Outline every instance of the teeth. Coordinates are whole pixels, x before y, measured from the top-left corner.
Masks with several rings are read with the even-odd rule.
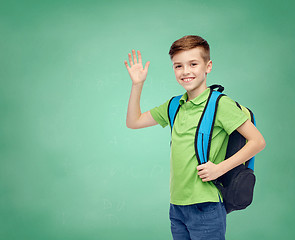
[[[183,81],[187,82],[192,80],[194,78],[187,78],[183,79]]]

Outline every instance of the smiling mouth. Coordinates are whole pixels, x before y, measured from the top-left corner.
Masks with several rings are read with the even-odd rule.
[[[194,78],[195,80],[195,77],[192,77],[188,78],[182,78],[181,80],[186,83],[191,82]]]

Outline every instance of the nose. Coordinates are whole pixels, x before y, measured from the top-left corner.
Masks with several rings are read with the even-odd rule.
[[[184,68],[183,73],[186,74],[190,73],[190,67],[185,65]]]

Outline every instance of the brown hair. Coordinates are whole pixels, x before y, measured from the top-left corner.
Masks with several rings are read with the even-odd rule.
[[[189,50],[195,48],[195,47],[199,47],[203,49],[202,53],[203,51],[202,57],[205,63],[207,63],[210,59],[210,49],[209,45],[207,41],[201,37],[196,35],[187,35],[175,41],[171,46],[169,52],[169,53],[171,61],[175,54],[176,54],[181,51],[185,50]]]

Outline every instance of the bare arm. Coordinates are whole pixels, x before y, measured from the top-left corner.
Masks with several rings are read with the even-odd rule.
[[[197,167],[198,173],[203,182],[210,181],[215,179],[224,174],[235,167],[245,162],[264,149],[266,145],[264,138],[252,122],[249,119],[245,122],[236,130],[248,140],[246,144],[236,153],[232,156],[226,159],[218,164],[215,164],[209,161],[205,164],[200,165]]]
[[[265,141],[262,135],[252,122],[248,120],[239,127],[236,130],[248,140],[244,147],[242,148],[235,154],[224,161],[220,163],[221,170],[222,174],[223,174],[235,167],[239,165],[248,160],[264,149],[266,145]]]
[[[134,63],[132,62],[131,53],[128,54],[130,66],[129,68],[128,64],[126,60],[124,62],[129,74],[132,81],[132,87],[129,101],[128,106],[126,122],[126,126],[129,128],[134,129],[142,128],[156,125],[158,124],[153,118],[150,113],[150,110],[142,114],[140,107],[140,99],[143,86],[145,80],[147,75],[149,63],[151,62],[147,62],[144,69],[142,65],[142,60],[140,51],[138,51],[138,63],[136,57],[135,50],[132,50]]]
[[[143,84],[139,84],[141,85],[132,85],[131,93],[128,106],[126,124],[127,127],[132,129],[136,129],[153,126],[158,124],[154,119],[149,111],[142,113],[141,114],[140,103],[141,92],[142,90]]]

